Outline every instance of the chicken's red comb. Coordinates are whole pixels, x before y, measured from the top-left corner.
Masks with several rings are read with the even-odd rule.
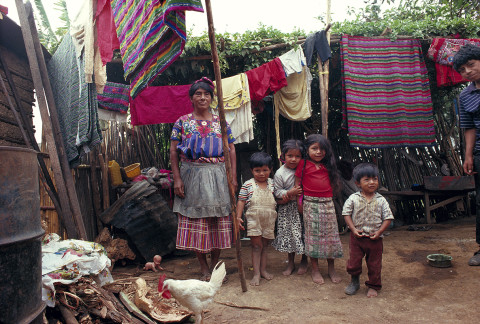
[[[160,276],[158,286],[158,291],[161,292],[163,291],[164,280],[166,279],[166,275],[164,274]]]

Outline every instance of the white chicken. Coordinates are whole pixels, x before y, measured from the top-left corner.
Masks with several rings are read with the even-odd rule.
[[[209,282],[202,281],[194,279],[184,280],[179,280],[169,279],[165,280],[166,276],[162,275],[159,280],[158,289],[162,297],[169,299],[172,296],[182,305],[186,307],[195,314],[195,323],[203,323],[203,313],[206,307],[212,302],[214,297],[221,285],[226,274],[225,263],[219,261],[213,271]]]

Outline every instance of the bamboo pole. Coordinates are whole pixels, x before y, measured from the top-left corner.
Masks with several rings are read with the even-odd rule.
[[[328,138],[328,101],[329,79],[329,64],[328,60],[324,65],[319,55],[317,55],[319,82],[321,102],[321,108],[322,130],[322,135]],[[331,0],[327,0],[327,25],[325,29],[326,37],[329,45],[330,43],[330,34],[329,30],[331,26]]]
[[[223,147],[228,184],[231,202],[232,215],[234,226],[234,236],[238,268],[239,275],[241,283],[242,291],[246,292],[247,288],[241,253],[241,242],[239,234],[239,226],[236,214],[236,203],[235,190],[233,183],[230,157],[228,153],[229,151],[227,133],[227,127],[224,110],[222,85],[221,78],[221,74],[218,55],[215,38],[211,4],[210,0],[205,0],[207,14],[208,28],[208,32],[210,43],[217,89],[218,103],[218,109],[220,120],[223,143]]]

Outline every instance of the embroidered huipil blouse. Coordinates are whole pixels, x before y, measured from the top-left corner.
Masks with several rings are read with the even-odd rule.
[[[180,117],[176,122],[174,123],[170,140],[179,141],[177,148],[180,152],[180,157],[181,161],[216,163],[224,161],[222,139],[219,115],[212,115],[212,120],[199,120],[195,119],[192,113]],[[227,126],[228,144],[233,143],[235,139],[232,134],[230,127],[227,122]]]

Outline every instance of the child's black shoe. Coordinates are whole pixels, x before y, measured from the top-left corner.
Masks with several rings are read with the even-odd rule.
[[[348,286],[345,289],[345,293],[348,295],[354,295],[358,291],[360,287],[359,280],[359,276],[352,276],[352,279]]]

